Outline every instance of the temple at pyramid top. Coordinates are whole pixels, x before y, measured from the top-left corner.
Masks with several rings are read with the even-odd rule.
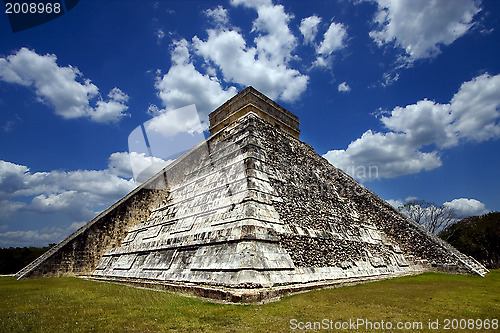
[[[255,89],[251,86],[249,86],[227,101],[209,115],[210,127],[210,135],[212,136],[227,126],[249,113],[254,113],[264,120],[270,123],[274,126],[298,139],[300,134],[298,117]]]

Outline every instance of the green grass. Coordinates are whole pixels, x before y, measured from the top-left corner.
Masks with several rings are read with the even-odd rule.
[[[317,290],[287,297],[278,302],[262,305],[238,305],[216,304],[173,293],[140,289],[109,283],[90,281],[74,278],[53,278],[16,281],[13,277],[0,277],[0,332],[160,332],[173,330],[181,332],[236,332],[240,331],[259,332],[278,332],[290,330],[290,320],[295,318],[299,322],[317,322],[326,319],[336,322],[362,319],[374,322],[422,322],[426,332],[429,320],[439,320],[441,327],[445,318],[468,319],[500,319],[500,270],[494,270],[487,277],[452,275],[431,273],[334,289]],[[491,333],[499,330],[484,330]],[[405,333],[412,330],[398,330]],[[379,333],[385,330],[373,330]]]

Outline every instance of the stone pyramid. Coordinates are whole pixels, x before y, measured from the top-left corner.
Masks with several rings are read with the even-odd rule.
[[[397,211],[387,203],[316,153],[311,146],[299,141],[299,118],[249,86],[210,114],[210,137],[197,145],[18,273],[17,277],[76,275],[131,284],[176,290],[188,290],[200,296],[237,302],[259,302],[278,297],[285,293],[333,284],[358,282],[419,273],[423,271],[439,271],[485,275],[488,271],[473,259],[461,253]]]

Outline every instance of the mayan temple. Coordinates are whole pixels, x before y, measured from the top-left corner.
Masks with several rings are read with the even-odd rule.
[[[473,259],[461,253],[397,211],[393,207],[317,154],[311,146],[299,140],[299,118],[253,88],[248,87],[226,102],[210,114],[210,137],[194,147],[18,273],[17,278],[70,275],[137,285],[190,292],[203,297],[235,302],[260,302],[278,298],[285,293],[342,283],[353,283],[432,271],[486,275],[488,271]]]

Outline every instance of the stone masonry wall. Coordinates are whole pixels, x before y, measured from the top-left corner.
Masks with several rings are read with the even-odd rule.
[[[362,276],[419,270],[416,266],[446,271],[483,273],[481,266],[402,215],[384,201],[316,153],[313,148],[278,129],[254,115],[250,114],[210,139],[201,143],[171,164],[147,185],[136,189],[18,273],[17,277],[76,275],[96,275],[98,263],[101,267],[97,275],[116,277],[146,277],[154,279],[238,285],[246,281],[256,281],[258,267],[264,285],[341,278],[356,274]],[[148,234],[148,242],[136,236]],[[147,257],[149,267],[143,266]]]
[[[133,192],[131,196],[115,205],[78,230],[65,240],[51,249],[17,274],[18,278],[45,276],[59,276],[85,274],[89,274],[94,270],[105,251],[114,247],[119,246],[129,228],[145,219],[150,214],[150,210],[168,195],[166,190],[142,189]]]
[[[303,230],[328,230],[355,236],[363,227],[373,227],[383,232],[390,242],[398,244],[405,258],[432,268],[462,272],[472,272],[471,267],[483,270],[473,259],[462,254],[441,240],[401,214],[388,204],[342,171],[331,165],[328,161],[317,154],[311,146],[283,133],[279,133],[275,128],[256,118],[255,125],[258,129],[260,144],[267,151],[266,162],[272,169],[271,184],[284,201],[273,204],[281,217],[293,230],[297,227]],[[313,239],[298,232],[294,235],[281,235],[282,246],[288,251],[297,267],[323,267],[343,264],[347,260],[352,261],[367,255],[383,257],[388,253],[383,245],[370,245],[333,238],[329,232]]]

